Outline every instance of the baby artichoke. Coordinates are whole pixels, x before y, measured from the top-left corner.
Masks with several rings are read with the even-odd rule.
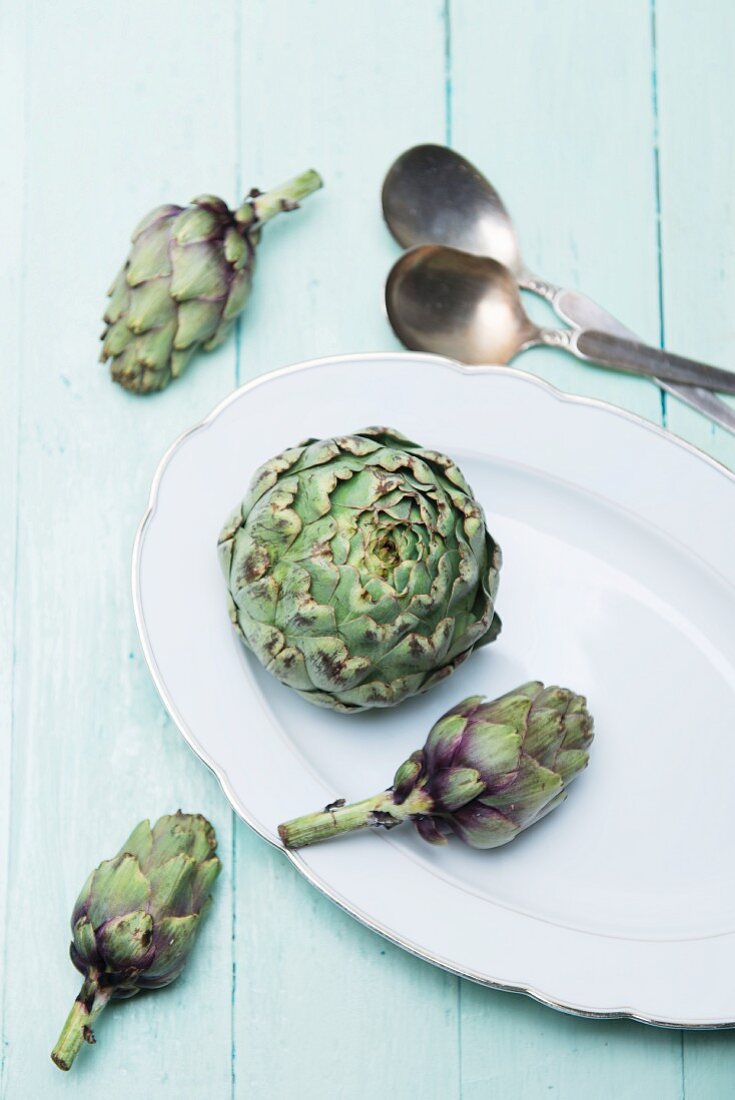
[[[221,868],[214,829],[203,816],[178,813],[160,818],[152,829],[148,820],[140,822],[114,859],[104,861],[91,873],[76,902],[71,918],[72,940],[69,952],[73,963],[85,978],[51,1057],[62,1070],[69,1070],[83,1042],[95,1043],[92,1024],[111,998],[129,998],[142,989],[153,989],[167,985],[181,973],[192,947],[203,915],[211,902],[210,890]]]
[[[458,467],[448,456],[422,448],[390,428],[372,427],[352,435],[323,440],[310,439],[271,459],[256,472],[247,495],[220,533],[220,560],[228,588],[230,617],[239,635],[271,673],[312,703],[345,712],[395,705],[443,680],[479,646],[493,640],[501,627],[494,608],[501,558],[500,549],[486,529],[484,514]]]
[[[391,828],[411,819],[424,841],[445,844],[448,829],[473,848],[484,849],[502,846],[564,801],[569,783],[587,766],[594,725],[583,697],[563,688],[531,681],[489,703],[480,696],[469,697],[446,713],[433,727],[423,748],[413,753],[398,769],[391,788],[372,798],[349,805],[337,801],[323,810],[278,826],[285,847],[297,848],[349,831],[370,827]]]
[[[200,195],[187,207],[169,204],[155,208],[133,231],[131,252],[109,291],[110,301],[104,315],[102,361],[110,360],[113,379],[136,394],[161,390],[179,375],[198,349],[211,350],[223,342],[248,299],[255,263],[255,252],[263,225],[281,211],[296,209],[299,201],[323,185],[317,173],[311,170],[264,194],[254,188],[236,211],[230,210],[223,200],[213,195]]]

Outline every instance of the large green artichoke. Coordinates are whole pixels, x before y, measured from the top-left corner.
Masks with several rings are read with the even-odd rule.
[[[489,703],[480,696],[470,697],[446,713],[431,729],[424,748],[413,753],[398,769],[391,788],[372,798],[346,806],[342,800],[314,813],[280,825],[279,832],[286,847],[298,848],[342,833],[368,827],[391,828],[411,819],[423,839],[433,843],[444,843],[447,829],[473,848],[486,849],[503,845],[550,812],[565,799],[568,785],[588,763],[588,749],[593,737],[593,722],[584,698],[566,689],[531,681]]]
[[[210,890],[221,868],[214,829],[203,816],[178,813],[160,818],[152,829],[148,820],[140,822],[114,859],[104,861],[91,873],[76,902],[71,918],[72,940],[69,953],[75,966],[84,976],[84,982],[51,1056],[62,1070],[69,1070],[83,1042],[95,1043],[92,1023],[111,999],[128,998],[142,989],[153,989],[167,985],[181,973],[193,945],[201,920],[211,901]]]
[[[230,210],[221,198],[202,194],[186,207],[168,204],[152,210],[134,230],[130,254],[109,291],[110,301],[104,315],[102,361],[111,360],[112,378],[134,393],[146,393],[163,389],[171,380],[178,377],[198,349],[211,350],[223,342],[248,299],[255,263],[255,252],[263,225],[282,210],[294,210],[302,199],[322,185],[317,172],[308,171],[263,195],[254,188],[237,211]]]
[[[486,528],[483,512],[457,465],[448,457],[415,444],[391,428],[372,427],[352,435],[317,441],[312,439],[273,458],[256,472],[247,495],[225,526],[219,540],[220,559],[228,587],[231,619],[242,638],[271,673],[315,704],[347,712],[394,705],[442,681],[479,646],[494,639],[501,625],[493,609],[502,555]]]

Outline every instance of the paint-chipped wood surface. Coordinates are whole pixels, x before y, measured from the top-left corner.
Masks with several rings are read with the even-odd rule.
[[[144,665],[133,622],[129,578],[131,546],[157,460],[171,441],[241,382],[291,361],[333,353],[395,347],[380,306],[382,281],[397,251],[381,223],[378,197],[382,176],[395,155],[418,141],[449,141],[488,172],[517,219],[527,260],[544,275],[587,290],[647,339],[714,362],[732,364],[735,351],[735,238],[732,46],[735,6],[718,0],[695,6],[680,0],[445,1],[233,0],[221,4],[10,0],[0,7],[0,667],[0,1097],[21,1100],[73,1096],[357,1100],[380,1097],[468,1100],[720,1099],[735,1095],[735,1038],[728,1033],[690,1034],[565,1017],[521,997],[480,989],[410,957],[364,929],[311,889],[281,857],[236,821],[212,775],[195,759],[165,714]],[[198,363],[164,395],[145,401],[123,394],[96,362],[103,297],[137,219],[154,204],[214,190],[233,202],[254,184],[263,188],[312,165],[322,171],[327,188],[265,231],[253,299],[236,340]],[[211,917],[186,975],[167,991],[121,1004],[100,1018],[97,1048],[83,1051],[69,1080],[47,1058],[78,985],[67,955],[69,909],[89,867],[114,852],[135,821],[180,807],[206,813],[217,827],[224,867]],[[539,349],[523,362],[564,389],[606,398],[668,426],[734,466],[735,440],[643,381],[579,366],[559,353]]]

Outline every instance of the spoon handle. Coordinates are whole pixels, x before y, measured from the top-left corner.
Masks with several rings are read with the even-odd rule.
[[[546,299],[561,319],[576,328],[600,331],[638,342],[637,335],[605,309],[580,291],[562,288],[548,282],[525,270],[519,277],[520,285]],[[686,404],[707,416],[720,426],[735,434],[735,409],[713,393],[703,388],[671,382],[656,377],[656,382],[665,390]]]
[[[705,364],[641,343],[594,330],[577,333],[570,343],[570,350],[580,358],[589,360],[624,371],[644,374],[667,381],[704,387],[708,389],[735,395],[735,373]]]

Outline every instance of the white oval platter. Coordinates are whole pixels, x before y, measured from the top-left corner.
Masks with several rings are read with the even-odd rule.
[[[386,788],[398,763],[422,743],[433,721],[462,697],[480,692],[492,697],[534,677],[586,693],[597,724],[590,765],[559,810],[502,850],[475,852],[454,841],[436,850],[409,829],[357,835],[285,855],[316,887],[371,928],[424,959],[486,985],[524,992],[561,1010],[598,1017],[625,1016],[672,1027],[735,1026],[735,883],[731,843],[735,762],[735,477],[716,463],[654,426],[605,404],[563,395],[532,376],[507,368],[470,368],[433,356],[383,353],[320,360],[283,369],[243,386],[172,446],[160,463],[133,553],[134,606],[145,656],[161,696],[187,742],[216,773],[233,808],[274,846],[279,822],[342,797],[352,800]],[[230,625],[216,551],[219,529],[263,460],[308,436],[326,437],[379,423],[457,458],[486,512],[488,525],[505,552],[497,607],[505,623],[501,636],[430,693],[396,708],[347,717],[312,707],[269,676],[243,648]]]

